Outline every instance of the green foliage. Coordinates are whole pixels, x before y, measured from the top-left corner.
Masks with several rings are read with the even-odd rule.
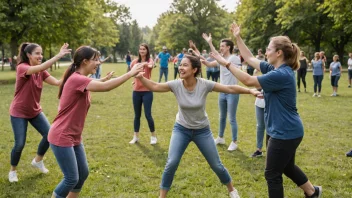
[[[145,117],[141,116],[140,143],[131,146],[128,142],[133,138],[133,114],[131,79],[116,89],[105,93],[91,93],[92,101],[84,127],[83,136],[90,174],[83,187],[80,197],[86,198],[91,197],[142,198],[157,197],[162,174],[165,166],[171,133],[177,111],[177,103],[173,93],[154,93],[154,98],[152,112],[158,137],[158,144],[154,146],[149,145],[150,133]],[[347,88],[347,73],[343,73],[340,84],[338,97],[329,97],[332,91],[327,73],[323,79],[322,98],[312,98],[313,85],[312,72],[307,73],[307,87],[308,93],[297,93],[297,107],[304,125],[305,135],[296,153],[296,163],[307,175],[312,184],[323,186],[323,197],[330,198],[347,198],[352,197],[352,160],[343,155],[351,148],[352,133],[350,128],[352,121],[350,104],[352,96],[351,89]],[[29,123],[26,143],[18,168],[19,182],[14,184],[8,183],[7,174],[10,168],[9,158],[14,142],[8,111],[14,92],[14,84],[0,85],[0,93],[2,102],[0,106],[0,123],[1,128],[0,139],[0,171],[2,175],[0,179],[0,197],[50,197],[55,187],[64,177],[51,150],[45,155],[44,162],[50,172],[45,175],[31,167],[30,162],[36,154],[37,147],[41,139],[40,135]],[[226,145],[217,146],[220,158],[232,177],[235,186],[242,198],[263,198],[268,197],[267,186],[264,176],[265,160],[266,153],[264,148],[264,157],[255,159],[248,157],[256,150],[256,126],[254,106],[255,97],[241,94],[237,110],[238,138],[239,149],[233,152],[228,152],[227,148],[231,137],[231,131],[228,123],[225,133]],[[228,198],[227,189],[220,182],[194,143],[190,143],[182,158],[170,191],[168,197],[173,198],[190,197]],[[57,98],[58,88],[44,84],[41,100],[41,106],[50,123],[54,120],[57,113],[58,102]],[[214,136],[218,133],[219,122],[218,93],[208,93],[206,109]],[[287,177],[283,176],[285,193],[285,197],[291,198],[304,197],[302,191]],[[103,64],[103,73],[114,70],[118,77],[126,72],[126,64]],[[67,67],[63,67],[51,74],[60,78]],[[152,80],[158,81],[159,67],[152,71]],[[4,72],[0,72],[0,81],[8,78]],[[15,72],[5,72],[10,76]],[[174,74],[169,72],[169,78]],[[171,65],[169,71],[173,69]]]
[[[208,47],[201,37],[202,33],[212,33],[214,42],[218,43],[222,39],[230,36],[228,27],[231,22],[231,15],[225,10],[217,5],[217,0],[179,0],[181,1],[174,0],[170,10],[160,15],[157,25],[155,26],[153,30],[156,42],[155,45],[159,51],[164,44],[169,48],[179,51],[183,48],[188,46],[188,40],[193,40],[199,49],[203,49]]]

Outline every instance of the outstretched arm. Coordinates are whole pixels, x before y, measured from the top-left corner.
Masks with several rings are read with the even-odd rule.
[[[218,52],[214,53],[210,53],[210,56],[216,60],[217,60],[218,63],[223,66],[230,70],[231,73],[241,82],[245,85],[248,86],[252,86],[258,88],[262,87],[261,86],[258,81],[257,76],[251,76],[248,74],[239,69],[238,66],[233,64],[234,63],[229,62],[221,56]]]
[[[237,24],[233,23],[231,27],[231,31],[236,39],[236,42],[241,54],[241,55],[248,64],[254,68],[260,71],[260,63],[261,61],[254,57],[250,50],[248,48],[245,44],[240,35],[240,28]]]
[[[52,58],[43,63],[39,65],[29,67],[29,68],[26,73],[26,75],[29,75],[43,71],[47,69],[57,61],[64,56],[71,53],[71,49],[67,49],[69,45],[70,44],[65,43],[64,44],[61,48],[59,53]]]
[[[106,61],[112,57],[109,56],[107,57],[103,60],[99,61],[102,63],[106,62]]]
[[[143,85],[151,91],[156,92],[166,92],[171,91],[171,90],[167,83],[157,83],[144,77],[143,74],[145,72],[141,72],[135,77],[138,79],[142,82]]]
[[[255,96],[261,96],[261,92],[260,92],[255,89],[250,89],[237,85],[223,85],[219,83],[216,83],[213,89],[213,91],[225,93],[234,94],[251,94]]]
[[[117,78],[103,82],[95,80],[93,80],[87,85],[86,90],[96,92],[104,92],[109,91],[121,85],[125,82],[130,78],[143,71],[144,63],[143,63],[135,65],[128,73],[127,73]]]
[[[52,76],[50,76],[48,77],[43,81],[51,85],[56,86],[60,86],[62,82],[62,79],[59,80]]]

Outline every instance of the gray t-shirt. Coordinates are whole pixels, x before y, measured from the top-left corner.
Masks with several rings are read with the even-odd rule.
[[[201,129],[209,125],[209,122],[207,114],[205,110],[206,98],[209,92],[211,92],[214,87],[216,82],[211,81],[200,78],[197,78],[197,83],[193,91],[189,91],[185,88],[183,84],[183,80],[179,79],[178,80],[168,81],[167,83],[171,90],[175,95],[178,102],[178,112],[176,116],[176,122],[181,125],[189,129]]]
[[[222,66],[220,68],[220,84],[227,85],[234,85],[238,84],[238,80],[237,79],[226,67]],[[230,55],[227,59],[227,61],[231,62],[232,64],[241,65],[241,62],[239,57],[235,55]]]

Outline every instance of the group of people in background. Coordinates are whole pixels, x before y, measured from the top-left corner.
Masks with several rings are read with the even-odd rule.
[[[89,173],[87,159],[82,138],[82,134],[91,99],[90,92],[106,92],[118,87],[134,76],[133,85],[132,100],[134,112],[134,125],[133,139],[128,143],[133,144],[139,141],[140,121],[143,106],[151,135],[150,144],[158,144],[152,111],[153,92],[171,92],[175,95],[178,106],[178,111],[172,131],[167,159],[160,186],[160,197],[165,197],[170,189],[181,158],[190,142],[194,142],[205,158],[213,171],[227,188],[231,198],[240,198],[239,193],[234,187],[233,180],[221,161],[216,145],[225,143],[224,134],[228,115],[231,128],[232,137],[228,150],[233,151],[238,148],[238,128],[236,115],[240,94],[250,94],[256,97],[255,106],[257,129],[256,151],[250,156],[255,157],[263,156],[263,142],[265,136],[267,149],[265,176],[267,182],[269,197],[284,197],[283,181],[282,176],[284,174],[303,190],[306,197],[321,198],[322,187],[312,185],[305,174],[295,163],[296,151],[304,136],[303,124],[296,108],[296,77],[298,90],[300,92],[300,80],[303,84],[305,93],[307,87],[305,79],[308,66],[308,60],[298,46],[285,36],[272,37],[265,54],[260,49],[254,57],[241,38],[239,25],[232,24],[231,30],[236,40],[241,57],[234,54],[234,42],[229,39],[221,39],[218,51],[213,45],[211,35],[203,34],[203,39],[209,44],[210,50],[209,55],[204,49],[201,53],[191,40],[189,51],[185,48],[174,58],[174,80],[168,81],[168,64],[172,59],[166,47],[153,59],[147,44],[140,44],[137,58],[133,60],[129,52],[126,56],[127,74],[112,79],[113,72],[109,72],[105,77],[101,78],[101,64],[110,58],[102,58],[100,52],[90,46],[81,46],[74,53],[72,64],[67,69],[62,79],[58,80],[49,74],[46,69],[71,51],[66,42],[61,48],[59,53],[48,61],[42,62],[42,47],[34,43],[24,43],[20,46],[17,64],[15,95],[10,107],[10,118],[14,134],[15,143],[11,153],[11,166],[9,174],[9,182],[18,182],[18,176],[16,171],[26,140],[28,122],[43,136],[39,144],[37,154],[30,163],[44,173],[49,173],[42,159],[50,146],[64,176],[53,192],[52,197],[78,197],[80,192]],[[58,113],[51,126],[40,106],[40,100],[43,82],[59,87],[59,102]],[[217,137],[213,137],[208,116],[205,109],[207,95],[212,91],[219,92],[218,102],[219,112],[219,127]],[[311,62],[313,71],[314,85],[314,96],[321,97],[321,84],[325,70],[326,58],[323,52],[317,52]],[[333,96],[337,96],[338,84],[343,69],[336,54],[329,68],[331,84],[333,88]],[[152,81],[151,76],[155,63],[160,61],[159,82]],[[349,87],[351,87],[352,69],[352,53],[350,53],[348,63]],[[253,68],[253,72],[243,72],[241,68],[244,63]],[[207,80],[200,77],[202,65],[206,66]],[[241,82],[252,89],[239,86],[237,82]],[[352,150],[345,155],[352,158]],[[161,83],[163,75],[166,83]],[[257,77],[258,71],[263,74]]]

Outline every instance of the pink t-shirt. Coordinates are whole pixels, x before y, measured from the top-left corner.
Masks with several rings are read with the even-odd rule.
[[[9,111],[11,116],[16,117],[23,118],[27,118],[27,119],[36,117],[42,110],[40,105],[40,101],[43,84],[43,81],[51,75],[46,71],[42,71],[31,75],[26,75],[26,73],[31,66],[26,63],[22,63],[17,66],[16,73],[16,78],[15,93],[14,98],[10,106],[10,110]]]
[[[48,139],[49,142],[54,145],[64,147],[69,147],[79,145],[81,142],[81,137],[85,121],[90,105],[90,92],[86,90],[87,85],[93,80],[77,72],[75,72],[69,77],[64,86],[60,100],[59,105],[59,110],[58,114],[54,120],[49,132]]]
[[[134,80],[134,84],[133,89],[135,91],[151,91],[148,89],[144,86],[143,85],[140,80],[135,78]],[[143,76],[148,79],[152,78],[151,77],[152,68],[150,68],[147,66],[145,66],[143,70],[144,70],[144,74]],[[130,67],[132,68],[135,64],[137,64],[138,59],[134,59],[136,60],[133,60]],[[152,59],[150,58],[148,62],[149,64],[154,65],[154,63]]]

